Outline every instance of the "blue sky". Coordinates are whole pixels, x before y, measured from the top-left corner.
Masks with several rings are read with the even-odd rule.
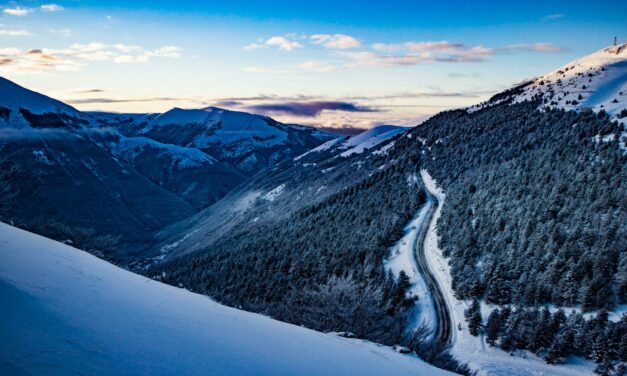
[[[614,35],[624,42],[627,38],[627,3],[619,1],[596,3],[572,1],[528,2],[513,8],[508,2],[330,1],[303,2],[287,1],[188,2],[142,1],[114,1],[0,2],[0,74],[27,87],[69,102],[80,109],[134,112],[158,112],[174,107],[194,108],[213,105],[268,114],[280,120],[316,125],[365,127],[382,123],[411,125],[440,110],[474,104],[519,81],[552,70],[576,58],[611,44]]]

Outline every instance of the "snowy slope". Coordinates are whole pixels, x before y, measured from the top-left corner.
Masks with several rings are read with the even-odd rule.
[[[362,341],[342,338],[279,322],[266,317],[222,306],[205,297],[133,274],[76,249],[4,224],[0,224],[0,327],[3,339],[0,343],[0,374],[24,375],[29,374],[63,375],[76,373],[95,375],[115,374],[178,375],[212,374],[217,375],[444,375],[448,373],[428,365],[413,356],[401,355],[388,348]]]
[[[350,138],[339,146],[341,149],[348,149],[340,154],[343,158],[354,154],[362,154],[365,150],[370,149],[395,136],[406,131],[409,128],[389,125],[383,125],[381,126],[377,126]]]
[[[399,134],[404,132],[409,128],[390,125],[382,125],[371,128],[351,137],[347,138],[343,137],[330,140],[296,157],[293,161],[298,161],[306,157],[315,156],[319,154],[326,155],[338,155],[342,157],[346,157],[357,154],[361,154],[367,150],[374,149],[381,144]],[[387,149],[381,151],[381,149],[374,152],[381,154],[385,153]],[[393,146],[393,142],[387,145],[387,148]]]
[[[200,109],[185,109],[175,108],[161,114],[151,114],[137,117],[129,123],[118,126],[121,132],[131,136],[143,136],[164,143],[201,149],[218,160],[227,162],[247,173],[254,173],[268,166],[303,153],[337,136],[322,132],[314,128],[280,123],[266,116],[234,111],[213,107]]]
[[[191,148],[168,144],[163,144],[145,137],[122,137],[117,138],[117,142],[111,142],[109,146],[112,153],[116,156],[126,160],[136,158],[138,155],[151,149],[169,154],[172,160],[177,166],[182,168],[202,165],[206,164],[211,165],[218,161],[196,148]]]
[[[207,147],[213,144],[226,144],[246,140],[256,140],[268,146],[276,145],[285,141],[287,137],[285,130],[266,117],[249,113],[226,110],[214,107],[208,107],[203,109],[185,109],[175,108],[157,116],[148,123],[141,133],[148,133],[160,127],[169,126],[183,126],[193,124],[203,125],[208,132],[198,135],[189,145],[201,148]],[[138,121],[143,121],[142,117]]]
[[[615,115],[627,107],[627,44],[607,47],[569,63],[551,72],[531,80],[510,91],[514,102],[518,102],[533,98],[538,95],[543,96],[544,106],[568,109],[577,109],[590,108],[596,111],[603,109],[609,113]],[[479,109],[485,106],[508,98],[506,92],[496,96],[490,101],[470,108],[470,112]]]
[[[78,113],[78,110],[64,103],[20,86],[0,76],[0,106],[12,109],[17,109],[20,107],[26,108],[35,113],[55,112]]]
[[[0,127],[25,128],[32,126],[24,117],[19,109],[24,109],[34,114],[39,115],[49,113],[58,114],[83,119],[85,116],[72,107],[62,102],[49,97],[27,89],[7,79],[0,77]]]

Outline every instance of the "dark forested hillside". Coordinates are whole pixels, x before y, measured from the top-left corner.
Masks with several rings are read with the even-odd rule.
[[[582,306],[584,310],[607,308],[626,301],[627,283],[627,158],[616,137],[624,128],[602,113],[555,110],[538,111],[538,103],[502,104],[471,113],[460,110],[441,113],[398,139],[387,154],[363,156],[373,172],[371,176],[314,205],[308,206],[283,220],[239,232],[235,231],[204,249],[153,267],[148,273],[169,282],[215,297],[224,303],[270,314],[280,319],[321,330],[350,331],[360,336],[383,342],[398,341],[407,312],[402,279],[394,282],[384,273],[383,262],[388,247],[401,237],[401,230],[425,199],[421,188],[408,182],[409,176],[424,167],[439,181],[447,196],[438,225],[441,246],[452,265],[453,289],[459,298],[480,298],[490,303],[529,306],[550,302],[560,306]]]
[[[425,199],[424,192],[414,183],[408,184],[408,175],[412,170],[409,165],[395,165],[353,186],[346,189],[277,223],[261,226],[252,232],[235,233],[205,250],[182,257],[153,269],[152,273],[161,274],[166,282],[182,285],[195,291],[211,295],[225,303],[267,313],[286,321],[302,324],[320,330],[350,331],[363,338],[370,338],[385,342],[398,341],[404,326],[407,304],[405,297],[406,281],[395,282],[385,274],[382,261],[388,248],[401,236],[402,228]]]
[[[515,105],[504,105],[471,114],[461,111],[443,113],[413,130],[413,134],[425,140],[423,164],[443,186],[447,197],[438,226],[441,246],[447,256],[451,257],[453,287],[460,298],[484,297],[490,303],[516,303],[527,305],[550,303],[565,306],[582,305],[584,309],[608,308],[627,300],[627,155],[620,149],[617,136],[622,132],[623,126],[609,120],[605,114],[586,111],[580,113],[557,110],[536,111],[535,102]]]

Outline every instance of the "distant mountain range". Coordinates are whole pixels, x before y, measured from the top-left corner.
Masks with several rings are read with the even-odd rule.
[[[5,205],[6,217],[16,224],[61,240],[77,241],[71,234],[77,230],[120,239],[115,252],[107,256],[125,263],[127,252],[136,253],[152,244],[153,233],[172,223],[185,219],[219,200],[234,188],[259,172],[306,153],[325,142],[344,138],[315,128],[278,122],[268,117],[212,107],[188,110],[176,108],[161,114],[126,114],[95,112],[82,112],[57,100],[24,88],[4,78],[0,78],[0,144],[6,168],[12,170],[11,187],[15,194],[12,200]]]

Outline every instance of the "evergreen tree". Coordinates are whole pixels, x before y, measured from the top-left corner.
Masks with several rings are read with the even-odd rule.
[[[540,316],[535,327],[532,338],[529,345],[529,348],[531,351],[536,353],[551,346],[552,340],[558,332],[551,331],[551,313],[546,307],[541,310]]]
[[[474,336],[478,336],[481,330],[482,326],[482,320],[480,303],[476,300],[474,300],[470,307],[466,309],[464,313],[467,321],[470,334]]]
[[[501,328],[501,317],[500,310],[497,308],[491,312],[488,318],[486,325],[486,342],[491,346],[495,346],[496,342],[498,339]]]

